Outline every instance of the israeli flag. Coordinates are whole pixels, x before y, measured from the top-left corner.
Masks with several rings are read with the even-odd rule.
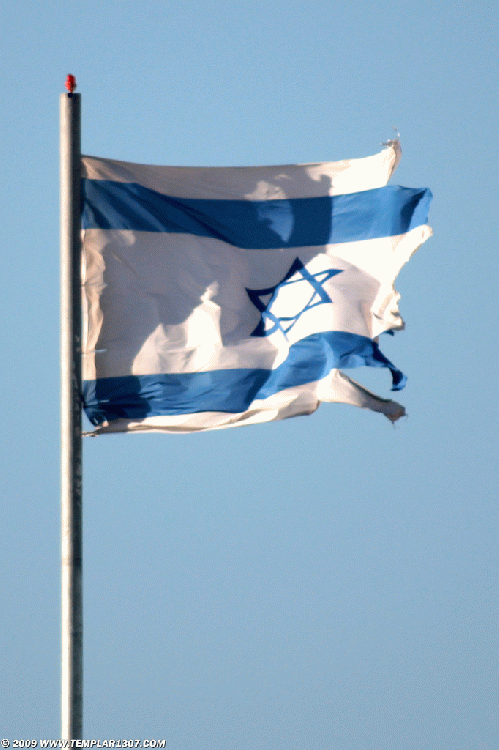
[[[84,408],[97,433],[128,431],[187,432],[248,424],[312,413],[322,401],[347,403],[381,412],[394,422],[406,412],[397,402],[378,397],[347,377],[341,370],[363,365],[388,368],[394,391],[403,387],[406,378],[381,352],[377,343],[380,333],[403,329],[393,284],[399,269],[432,232],[426,224],[431,191],[386,185],[401,156],[398,142],[393,140],[376,156],[357,160],[289,166],[211,168],[147,166],[91,157],[83,157],[83,200]]]

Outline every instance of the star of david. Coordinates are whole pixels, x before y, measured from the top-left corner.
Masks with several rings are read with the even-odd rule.
[[[314,273],[310,273],[300,260],[296,258],[286,275],[277,285],[263,289],[245,289],[251,301],[261,313],[261,319],[251,335],[256,336],[269,336],[279,330],[286,335],[297,322],[301,316],[309,310],[321,304],[333,302],[323,286],[325,282],[343,271],[336,269],[328,269]],[[277,315],[272,309],[276,304],[279,297],[286,288],[297,284],[308,284],[312,289],[310,299],[293,315]]]

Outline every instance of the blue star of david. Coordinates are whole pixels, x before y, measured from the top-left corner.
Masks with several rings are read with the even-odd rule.
[[[343,271],[336,269],[329,269],[312,274],[308,271],[300,260],[296,258],[286,275],[277,285],[263,289],[245,289],[251,301],[261,313],[261,319],[251,335],[256,336],[269,336],[279,330],[286,336],[302,315],[312,308],[325,303],[332,303],[331,299],[323,287],[324,282]],[[303,308],[295,315],[285,316],[278,316],[272,312],[272,307],[281,291],[287,286],[299,283],[308,283],[312,288],[312,293],[310,298]],[[266,302],[263,298],[269,298]]]

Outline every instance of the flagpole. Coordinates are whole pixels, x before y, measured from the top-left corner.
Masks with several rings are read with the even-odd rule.
[[[83,623],[82,600],[82,480],[81,395],[81,308],[80,211],[80,94],[74,93],[76,82],[72,75],[66,78],[67,93],[60,94],[60,210],[61,232],[61,470],[62,616],[61,695],[62,739],[81,739],[83,728]]]

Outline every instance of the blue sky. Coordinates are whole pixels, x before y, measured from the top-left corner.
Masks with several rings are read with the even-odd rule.
[[[3,308],[2,557],[3,684],[0,707],[2,738],[58,738],[60,661],[58,100],[67,72],[76,75],[82,97],[82,145],[86,154],[157,164],[218,165],[306,162],[369,156],[399,128],[404,155],[392,182],[413,187],[430,186],[435,196],[429,220],[435,234],[403,269],[396,283],[407,330],[384,342],[383,350],[410,378],[399,399],[410,415],[394,427],[379,415],[337,404],[323,405],[313,417],[191,436],[121,435],[84,441],[85,733],[86,738],[166,739],[170,750],[361,750],[492,749],[497,741],[498,599],[496,384],[497,376],[497,61],[498,5],[494,2],[429,3],[305,0],[289,2],[113,2],[5,3],[2,13],[3,188],[2,253]],[[389,396],[388,374],[357,370],[351,375],[381,395]]]

